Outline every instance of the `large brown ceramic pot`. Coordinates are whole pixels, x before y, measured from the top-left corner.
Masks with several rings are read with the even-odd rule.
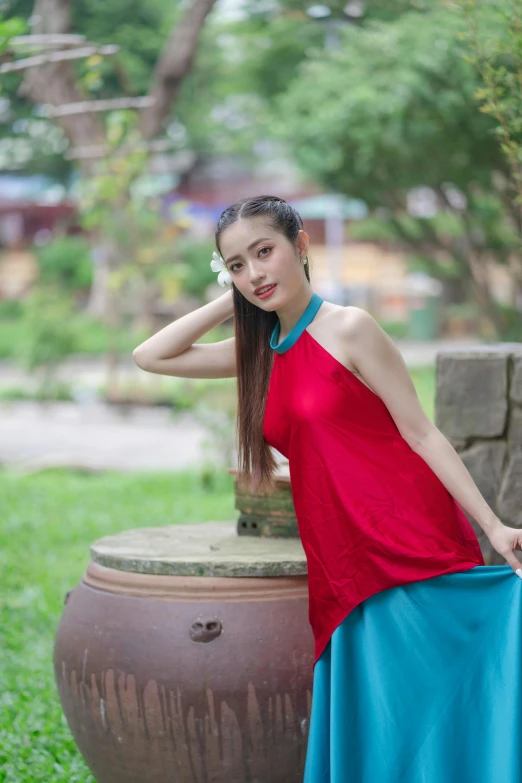
[[[97,783],[300,783],[304,770],[313,670],[313,639],[308,620],[308,595],[305,557],[299,539],[266,539],[236,535],[236,522],[138,529],[101,539],[91,547],[92,559],[80,583],[68,595],[56,637],[54,656],[55,673],[62,707],[76,742]]]

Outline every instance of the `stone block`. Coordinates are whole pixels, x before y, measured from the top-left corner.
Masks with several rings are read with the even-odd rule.
[[[522,405],[522,355],[517,354],[513,358],[513,367],[510,392],[510,396],[513,401]]]
[[[517,405],[512,405],[509,419],[508,430],[508,443],[510,448],[518,444],[522,444],[522,408]]]
[[[469,444],[469,439],[462,439],[452,438],[451,436],[445,435],[446,438],[457,452],[461,452],[465,450]]]
[[[464,464],[470,473],[479,490],[490,507],[495,511],[498,493],[499,493],[503,467],[507,449],[505,441],[501,440],[481,442],[476,442],[469,448],[459,454]]]
[[[507,393],[508,389],[508,363],[512,352],[506,344],[468,347],[458,350],[440,351],[436,357],[436,383],[435,422],[437,427],[449,438],[460,440],[472,437],[501,437],[505,431],[508,409]]]

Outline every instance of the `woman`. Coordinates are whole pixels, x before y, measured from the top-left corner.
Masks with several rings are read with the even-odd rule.
[[[505,526],[488,506],[453,447],[424,413],[399,350],[370,314],[355,306],[344,307],[325,301],[311,289],[307,252],[308,238],[299,214],[284,200],[267,195],[242,200],[223,211],[214,236],[218,251],[211,263],[221,285],[231,284],[231,291],[170,324],[133,351],[137,365],[150,372],[187,377],[238,377],[238,468],[244,481],[258,489],[270,489],[276,463],[271,446],[288,458],[295,510],[308,567],[310,621],[315,639],[314,684],[304,783],[513,783],[522,779],[520,664],[522,660],[522,586],[513,574],[522,575],[514,549],[521,549],[521,531]],[[475,519],[508,566],[486,566],[473,528],[462,508]],[[234,314],[235,337],[212,344],[196,344],[196,339]]]

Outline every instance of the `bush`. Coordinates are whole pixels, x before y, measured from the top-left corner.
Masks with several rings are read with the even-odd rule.
[[[27,371],[39,373],[39,384],[35,395],[40,399],[53,399],[62,393],[57,385],[57,370],[66,358],[78,351],[78,329],[74,318],[75,306],[72,298],[66,297],[54,287],[46,287],[36,286],[24,302],[23,315],[17,324],[19,328],[19,337],[12,355],[16,362]]]
[[[91,285],[93,274],[89,243],[83,236],[73,235],[55,238],[46,245],[35,249],[40,271],[40,281],[45,284],[49,283],[56,284],[65,291],[71,292]]]
[[[503,304],[499,304],[499,307],[503,312],[507,325],[503,331],[499,338],[501,341],[512,342],[518,342],[522,341],[522,314],[520,310],[511,306]]]
[[[19,300],[4,299],[6,300],[0,300],[0,320],[6,320],[15,319],[21,317],[23,310],[23,303]]]
[[[212,258],[212,254],[215,250],[215,245],[213,241],[205,240],[196,240],[187,237],[178,239],[176,243],[176,252],[188,269],[188,273],[182,283],[183,291],[190,296],[200,298],[204,296],[205,289],[211,284],[216,282],[216,274],[210,269],[210,262]]]

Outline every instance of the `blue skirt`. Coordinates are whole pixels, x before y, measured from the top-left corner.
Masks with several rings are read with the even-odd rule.
[[[508,565],[481,566],[383,590],[360,603],[336,629],[314,668],[312,700],[304,783],[522,783],[522,581]]]

